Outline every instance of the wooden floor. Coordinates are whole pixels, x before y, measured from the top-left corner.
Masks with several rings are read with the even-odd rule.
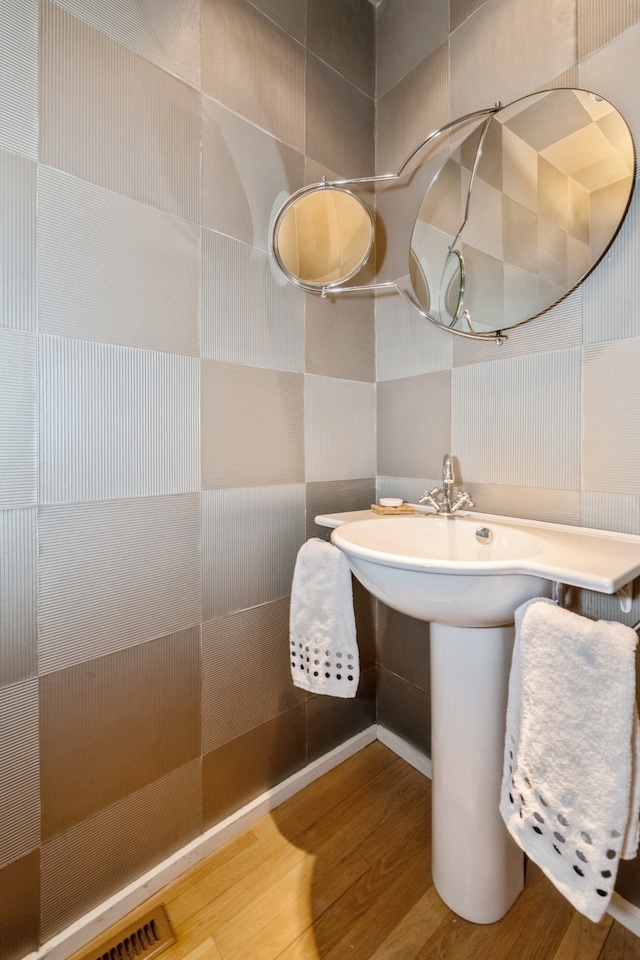
[[[377,741],[283,804],[205,860],[147,903],[164,903],[178,940],[162,954],[163,960],[439,960],[639,960],[640,940],[609,917],[596,925],[577,913],[533,864],[528,864],[525,890],[504,919],[488,926],[474,925],[459,918],[444,905],[433,888],[430,876],[430,782]]]

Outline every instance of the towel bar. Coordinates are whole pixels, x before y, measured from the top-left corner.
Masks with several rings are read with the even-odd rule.
[[[565,584],[559,581],[554,581],[552,592],[552,599],[556,602],[558,606],[563,607],[565,606]],[[636,633],[640,634],[640,619],[631,627]]]

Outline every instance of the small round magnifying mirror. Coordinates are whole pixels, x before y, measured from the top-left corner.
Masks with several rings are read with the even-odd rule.
[[[368,209],[357,196],[343,188],[314,184],[299,191],[287,200],[275,219],[272,234],[272,249],[279,266],[292,282],[309,290],[321,290],[344,283],[358,272],[367,261],[373,248],[374,234],[373,219]]]

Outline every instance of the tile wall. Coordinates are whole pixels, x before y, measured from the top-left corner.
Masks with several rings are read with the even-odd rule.
[[[288,598],[295,556],[318,512],[367,506],[375,495],[375,344],[372,299],[335,303],[308,298],[277,275],[268,256],[268,225],[284,196],[325,173],[368,175],[374,171],[374,8],[365,0],[200,0],[0,0],[0,958],[23,956],[234,810],[376,720],[372,613],[366,596],[357,597],[364,675],[357,700],[310,699],[291,685],[288,657]]]
[[[640,534],[640,386],[639,192],[638,184],[625,224],[603,261],[580,288],[541,319],[511,332],[503,347],[453,337],[421,321],[410,308],[388,298],[379,298],[376,310],[378,492],[415,500],[427,486],[439,485],[443,452],[457,457],[458,475],[482,511],[587,525]],[[545,87],[578,86],[600,93],[621,111],[640,145],[640,8],[623,0],[483,0],[450,0],[447,18],[439,1],[384,0],[378,9],[377,50],[377,173],[396,170],[410,150],[434,129],[455,118],[497,102],[507,103]],[[404,704],[423,701],[422,716],[429,714],[422,656],[428,640],[410,633],[414,647],[401,658],[383,631],[380,645],[379,712],[419,744],[419,729],[408,720]],[[379,194],[379,227],[386,240],[380,264],[380,280],[407,274],[406,252],[425,181],[418,176],[399,188]],[[590,615],[634,623],[640,618],[640,599],[636,594],[631,614],[622,614],[615,599],[588,594],[571,597],[574,607]],[[634,904],[640,904],[640,860],[621,865],[618,890]]]

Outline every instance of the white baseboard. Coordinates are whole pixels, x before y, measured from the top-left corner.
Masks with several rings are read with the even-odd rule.
[[[614,891],[607,913],[622,925],[640,938],[640,908],[627,901]]]
[[[432,767],[431,760],[412,746],[395,734],[381,726],[378,726],[378,731],[377,738],[386,746],[425,776],[432,780]]]
[[[432,775],[431,761],[408,743],[382,726],[373,725],[268,791],[187,845],[78,920],[46,943],[36,952],[28,955],[25,960],[64,960],[106,931],[167,885],[207,856],[249,827],[264,815],[377,739],[429,779]],[[614,892],[608,911],[611,916],[636,935],[640,937],[640,910]]]

